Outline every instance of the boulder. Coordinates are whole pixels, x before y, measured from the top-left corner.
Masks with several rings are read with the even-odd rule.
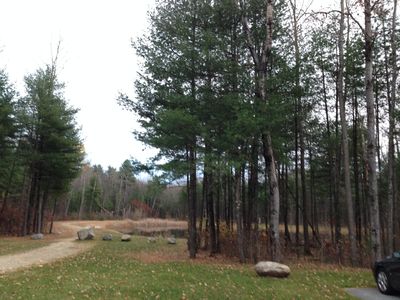
[[[288,277],[290,273],[290,268],[287,266],[283,264],[278,263],[269,261],[262,261],[257,263],[255,267],[256,273],[260,276],[265,276],[276,277],[281,278]]]
[[[86,228],[79,230],[77,233],[79,241],[80,240],[92,240],[94,237],[95,236],[93,227],[88,227],[90,228]]]
[[[176,239],[174,237],[170,237],[168,238],[167,239],[167,243],[170,244],[176,244]]]
[[[127,234],[123,234],[121,237],[121,241],[127,241],[125,242],[130,241],[131,241],[131,235]]]
[[[42,233],[37,233],[32,235],[31,234],[31,239],[34,240],[42,240],[44,236]]]
[[[102,238],[103,241],[112,241],[112,234],[110,233],[106,234],[104,234]]]
[[[153,237],[148,237],[147,239],[148,243],[155,243],[157,240],[157,238]]]

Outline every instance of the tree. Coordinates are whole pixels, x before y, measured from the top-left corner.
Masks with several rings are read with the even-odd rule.
[[[349,237],[351,252],[351,261],[354,266],[357,256],[357,248],[355,232],[355,225],[353,203],[351,187],[350,170],[349,148],[348,143],[348,134],[346,116],[345,106],[344,89],[343,84],[344,80],[343,76],[344,70],[344,25],[345,17],[344,0],[341,0],[340,4],[341,8],[340,20],[339,43],[338,41],[339,55],[338,78],[338,89],[337,91],[340,110],[341,132],[342,138],[343,160],[343,168],[345,188],[345,197],[347,206]]]
[[[395,158],[394,139],[395,124],[396,96],[397,68],[397,56],[396,33],[396,22],[397,4],[397,0],[393,0],[393,10],[390,39],[391,41],[391,55],[390,59],[391,67],[391,78],[390,95],[388,100],[389,112],[389,133],[388,138],[389,142],[388,149],[388,180],[389,184],[388,189],[388,251],[391,255],[395,246],[394,222],[395,218],[394,207],[395,209],[395,202],[397,198]]]
[[[2,215],[5,210],[7,205],[7,201],[16,169],[16,158],[15,151],[16,153],[15,141],[17,129],[17,125],[15,119],[15,104],[16,92],[13,86],[8,81],[8,77],[4,70],[0,70],[0,158],[1,156],[0,165],[0,189],[2,204],[0,208],[0,215]]]
[[[253,61],[255,71],[256,89],[256,99],[261,107],[265,106],[268,102],[268,97],[266,83],[268,80],[268,68],[270,67],[272,46],[273,28],[273,20],[274,0],[267,0],[265,10],[265,36],[260,45],[255,44],[254,29],[252,33],[246,12],[246,8],[243,1],[240,2],[242,13],[242,22],[244,33],[246,40],[246,45],[249,50]],[[268,172],[271,203],[270,234],[272,259],[278,262],[281,258],[280,250],[279,219],[279,187],[276,168],[276,163],[272,143],[271,134],[267,128],[264,128],[262,132],[263,155],[265,162],[265,167]]]
[[[377,180],[376,159],[377,150],[376,146],[374,96],[373,62],[373,45],[374,37],[371,20],[373,9],[371,6],[370,0],[364,0],[364,16],[365,26],[364,30],[365,50],[365,93],[367,109],[367,127],[368,131],[367,140],[368,177],[368,198],[371,209],[371,231],[372,253],[372,258],[376,261],[382,259],[381,234],[380,220],[379,213],[378,188]]]
[[[42,233],[44,225],[44,213],[51,196],[55,198],[57,194],[65,192],[69,184],[78,173],[83,156],[81,143],[78,130],[74,119],[77,110],[69,107],[63,98],[62,91],[63,85],[57,82],[55,62],[53,65],[38,70],[34,73],[25,77],[27,95],[20,99],[20,126],[22,127],[21,142],[24,148],[22,155],[26,165],[25,191],[22,195],[25,204],[24,213],[24,221],[21,232],[23,236],[33,231]]]

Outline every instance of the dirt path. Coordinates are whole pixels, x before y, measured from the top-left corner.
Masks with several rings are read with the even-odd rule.
[[[75,255],[92,247],[95,243],[84,243],[76,242],[76,232],[80,229],[85,227],[92,226],[98,229],[104,229],[115,233],[126,232],[130,232],[134,227],[143,231],[151,230],[155,231],[164,229],[187,228],[187,223],[182,221],[177,221],[154,219],[145,219],[140,221],[124,220],[88,221],[60,221],[54,223],[54,235],[45,236],[46,239],[54,240],[54,243],[47,246],[21,253],[2,256],[0,256],[0,274],[15,271],[19,269],[26,268],[35,265],[40,265],[52,262],[66,257]]]
[[[0,274],[11,272],[36,265],[42,265],[67,257],[75,255],[83,251],[90,249],[95,243],[82,243],[76,242],[75,236],[70,238],[66,238],[56,241],[50,245],[25,252],[16,254],[0,256]],[[66,225],[70,231],[76,231],[83,227],[70,224]]]

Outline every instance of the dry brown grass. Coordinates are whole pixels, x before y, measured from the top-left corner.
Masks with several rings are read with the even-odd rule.
[[[184,230],[187,229],[187,221],[180,221],[160,219],[149,218],[135,221],[129,219],[119,220],[105,220],[101,221],[97,220],[69,221],[60,221],[54,222],[54,238],[60,238],[74,236],[80,227],[94,227],[98,229],[128,233],[134,232],[135,230],[143,232],[150,232],[167,231],[173,229],[180,229]]]

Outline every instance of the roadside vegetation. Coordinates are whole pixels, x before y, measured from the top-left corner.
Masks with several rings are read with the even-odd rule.
[[[114,234],[114,240],[110,242],[94,241],[97,245],[89,251],[78,256],[47,265],[13,273],[0,275],[1,299],[146,299],[309,299],[351,299],[342,288],[358,286],[363,287],[374,286],[370,271],[366,269],[345,268],[299,263],[289,264],[293,271],[289,278],[282,280],[271,278],[261,278],[257,276],[251,265],[235,263],[222,257],[210,258],[207,254],[200,252],[196,261],[189,260],[186,248],[186,240],[178,239],[177,245],[168,245],[165,240],[159,239],[154,243],[148,243],[147,238],[133,235],[132,241],[127,243],[120,242],[119,237]]]

